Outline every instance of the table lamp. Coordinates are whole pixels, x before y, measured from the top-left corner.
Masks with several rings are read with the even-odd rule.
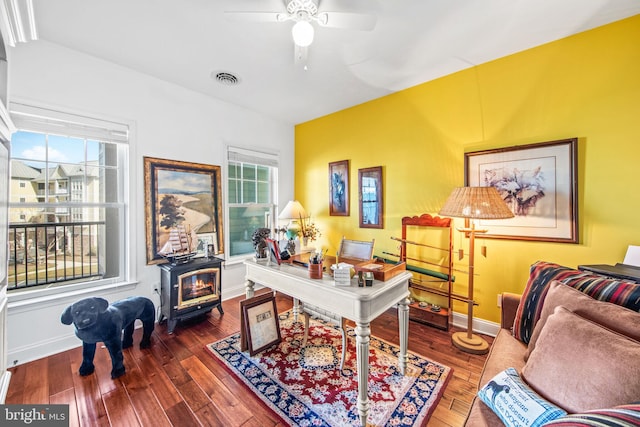
[[[307,213],[301,204],[296,200],[292,200],[294,201],[289,201],[281,212],[278,218],[281,219],[286,219],[290,220],[288,225],[286,234],[288,239],[295,239],[296,236],[298,236],[301,230],[301,226],[299,222],[308,217]]]
[[[512,212],[494,187],[461,187],[455,188],[440,211],[438,215],[463,218],[470,220],[471,226],[457,229],[469,235],[469,271],[467,303],[468,307],[467,331],[454,333],[452,337],[452,344],[463,351],[475,354],[484,354],[488,352],[489,344],[480,336],[473,334],[474,279],[474,249],[476,233],[486,233],[487,229],[476,229],[473,219],[503,219],[515,217]]]

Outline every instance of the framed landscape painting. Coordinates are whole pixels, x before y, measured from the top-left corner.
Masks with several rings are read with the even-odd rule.
[[[145,220],[147,251],[147,264],[157,264],[165,261],[158,251],[168,242],[171,229],[177,226],[183,226],[187,232],[200,235],[211,237],[218,254],[224,252],[222,196],[221,185],[221,170],[220,166],[144,157],[145,213]]]
[[[465,186],[490,186],[495,187],[515,215],[514,218],[503,220],[479,221],[483,228],[487,228],[488,232],[476,236],[480,238],[490,238],[578,243],[577,180],[577,138],[568,139],[490,150],[465,153]]]

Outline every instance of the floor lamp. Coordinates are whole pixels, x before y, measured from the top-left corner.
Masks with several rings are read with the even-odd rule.
[[[474,281],[474,255],[475,237],[477,233],[484,233],[488,230],[475,228],[474,219],[501,219],[512,218],[514,215],[494,187],[461,187],[455,188],[440,211],[438,215],[463,218],[472,222],[469,228],[465,223],[465,227],[457,230],[466,233],[469,237],[469,256],[468,289],[467,302],[468,306],[467,331],[454,333],[452,337],[452,343],[461,350],[475,354],[484,354],[488,352],[489,344],[480,336],[473,334]]]

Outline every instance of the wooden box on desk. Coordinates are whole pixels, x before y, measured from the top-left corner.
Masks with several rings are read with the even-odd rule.
[[[374,260],[362,262],[354,266],[355,272],[364,271],[368,271],[372,272],[376,280],[385,281],[406,270],[406,263],[403,262],[396,264],[385,263],[381,261]]]

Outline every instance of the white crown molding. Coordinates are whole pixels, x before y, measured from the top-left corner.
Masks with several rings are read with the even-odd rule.
[[[33,2],[32,0],[0,0],[0,29],[7,45],[15,47],[18,42],[25,43],[29,41],[38,39]]]

